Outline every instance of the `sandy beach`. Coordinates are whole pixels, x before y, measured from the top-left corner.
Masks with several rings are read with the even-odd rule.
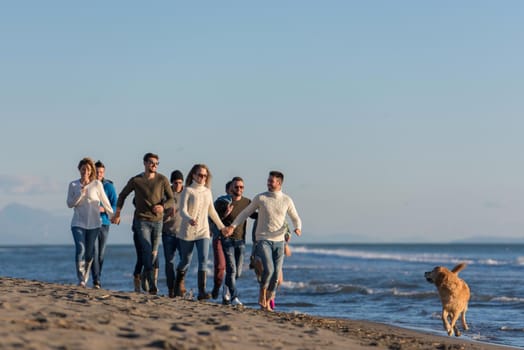
[[[219,304],[133,293],[91,289],[74,286],[0,277],[0,349],[216,349],[377,349],[508,349],[508,347],[469,341],[465,339],[433,335],[371,322],[323,318],[304,315],[278,312],[268,312],[242,307],[223,306]]]

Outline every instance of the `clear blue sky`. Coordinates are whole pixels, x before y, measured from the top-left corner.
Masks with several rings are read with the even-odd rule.
[[[213,193],[220,196],[225,182],[237,174],[245,178],[247,197],[263,191],[268,171],[277,168],[285,173],[284,191],[292,196],[303,220],[304,240],[436,242],[486,234],[520,238],[524,230],[524,97],[524,2],[520,1],[207,1],[191,2],[93,1],[81,3],[68,1],[18,1],[0,5],[0,147],[2,155],[0,170],[0,209],[12,201],[70,217],[72,213],[65,203],[68,181],[78,178],[77,163],[84,155],[103,160],[107,167],[107,177],[114,181],[119,192],[129,177],[143,170],[141,158],[147,151],[160,154],[160,172],[168,175],[175,168],[187,173],[193,163],[207,163],[214,175]],[[130,198],[124,208],[131,215]]]

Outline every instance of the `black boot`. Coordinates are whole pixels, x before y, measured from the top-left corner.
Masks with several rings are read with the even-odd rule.
[[[141,273],[140,277],[141,279],[141,286],[144,292],[149,292],[149,281],[148,272],[147,272],[143,270]]]
[[[219,295],[220,287],[220,285],[217,285],[215,284],[212,290],[212,293],[211,294],[213,299],[217,299]]]
[[[209,299],[211,298],[211,294],[207,292],[206,293],[205,287],[206,289],[206,271],[198,271],[198,288],[199,292],[197,298],[199,300],[204,300]]]
[[[177,270],[175,281],[174,291],[174,295],[178,297],[182,297],[184,296],[186,291],[184,283],[185,273],[185,271],[179,270]]]

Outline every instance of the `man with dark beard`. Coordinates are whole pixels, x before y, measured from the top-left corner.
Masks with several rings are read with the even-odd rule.
[[[245,220],[237,226],[230,235],[222,238],[222,247],[226,262],[226,270],[225,285],[229,290],[231,305],[242,305],[238,297],[238,291],[236,287],[236,281],[241,275],[243,267],[243,262],[245,250],[246,226],[246,220]],[[231,182],[230,188],[229,192],[231,196],[230,213],[227,217],[228,222],[233,222],[237,217],[251,202],[251,200],[243,196],[244,188],[244,180],[240,177],[234,177]],[[250,218],[256,218],[258,213],[253,213]],[[218,208],[216,212],[220,212],[223,208]],[[227,304],[227,298],[223,302]]]

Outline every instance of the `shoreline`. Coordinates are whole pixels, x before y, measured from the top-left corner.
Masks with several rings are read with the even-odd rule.
[[[0,349],[141,349],[145,348],[168,349],[313,349],[373,349],[377,350],[396,349],[437,349],[478,350],[517,349],[513,347],[473,341],[462,337],[449,337],[373,322],[323,317],[281,312],[268,312],[250,308],[225,306],[216,303],[195,301],[178,298],[172,299],[160,295],[154,296],[143,294],[88,288],[0,276]]]

